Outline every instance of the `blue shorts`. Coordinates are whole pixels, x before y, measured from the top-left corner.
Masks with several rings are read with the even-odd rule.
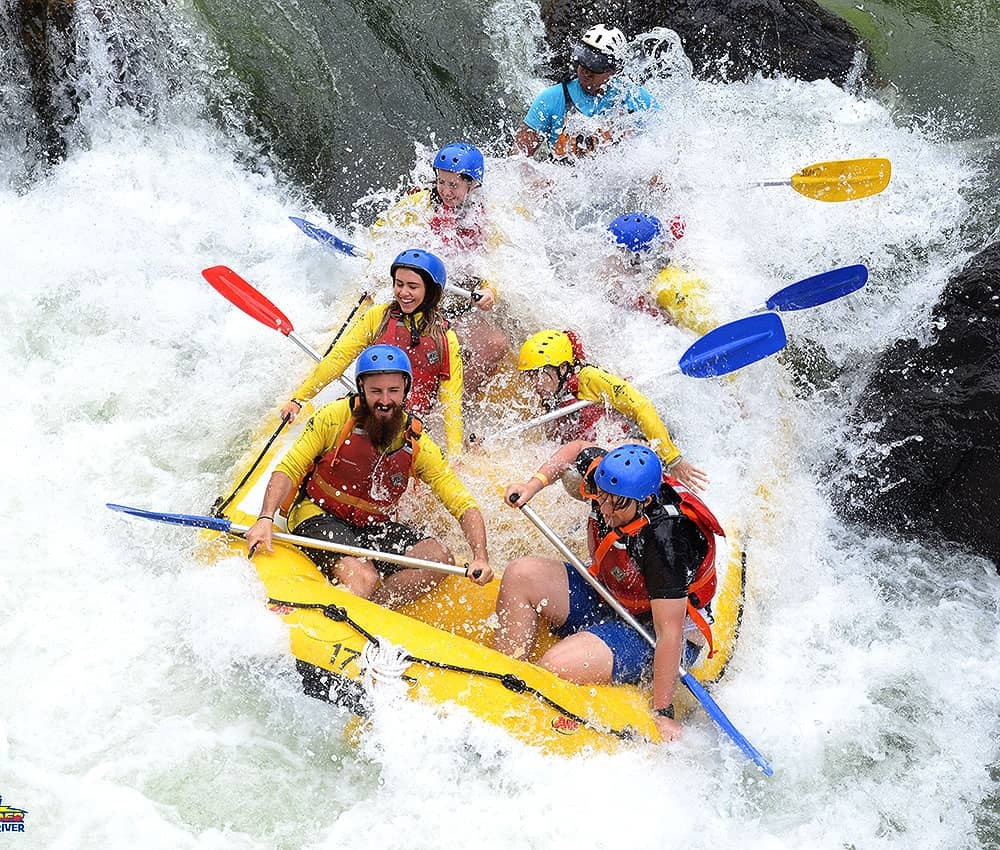
[[[612,680],[616,683],[637,684],[651,669],[655,649],[631,626],[623,620],[619,616],[568,562],[566,566],[569,588],[569,614],[564,624],[553,631],[560,639],[582,631],[593,634],[609,647],[613,655]],[[690,666],[696,660],[701,647],[686,641],[683,659],[685,666]],[[639,617],[638,620],[651,635],[654,629],[648,617]]]

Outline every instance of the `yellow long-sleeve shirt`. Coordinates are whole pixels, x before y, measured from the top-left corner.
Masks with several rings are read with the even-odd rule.
[[[276,470],[288,476],[298,487],[311,469],[315,461],[333,449],[340,434],[351,415],[350,400],[345,398],[324,405],[310,420],[301,434],[277,466]],[[413,474],[426,484],[452,515],[459,520],[468,509],[478,507],[474,498],[457,477],[445,460],[439,447],[425,432],[418,436],[419,447],[413,467]],[[288,517],[290,528],[294,528],[305,520],[323,513],[322,509],[309,499],[302,499],[293,506]],[[388,448],[390,452],[401,448],[406,435],[405,430],[400,432]]]
[[[577,399],[606,404],[637,424],[645,437],[664,464],[669,465],[682,456],[681,452],[673,442],[665,425],[648,399],[624,380],[596,367],[587,365],[581,368],[577,376],[578,382]]]
[[[375,335],[390,305],[380,304],[369,308],[353,326],[346,332],[295,393],[294,397],[304,401],[312,398],[331,382],[339,378],[364,349],[374,343]],[[462,411],[463,369],[458,340],[454,332],[449,329],[446,334],[448,344],[450,378],[441,381],[438,398],[442,408],[448,453],[453,456],[461,452],[463,435]],[[417,311],[413,318],[419,322],[422,315]]]

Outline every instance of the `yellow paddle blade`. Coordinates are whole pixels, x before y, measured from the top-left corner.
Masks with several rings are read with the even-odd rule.
[[[805,167],[791,178],[791,185],[800,194],[820,201],[831,202],[851,201],[877,194],[887,187],[891,174],[891,162],[884,158],[864,158],[860,159],[823,162]]]

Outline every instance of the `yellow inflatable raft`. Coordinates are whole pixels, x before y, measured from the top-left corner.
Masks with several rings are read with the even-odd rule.
[[[278,543],[273,554],[259,552],[252,560],[265,589],[269,607],[288,624],[290,646],[308,694],[347,706],[363,716],[367,709],[365,672],[380,664],[379,657],[397,647],[396,673],[407,683],[410,696],[443,707],[458,706],[507,730],[514,737],[553,753],[570,755],[586,750],[610,750],[626,741],[659,738],[650,713],[649,689],[632,686],[582,686],[569,683],[531,663],[512,659],[491,649],[490,621],[500,580],[482,588],[463,578],[450,576],[430,594],[401,611],[391,611],[332,586],[300,549]],[[739,630],[745,578],[745,559],[738,535],[729,530],[728,547],[720,547],[719,586],[713,605],[716,652],[712,659],[703,658],[689,671],[705,685],[720,679],[732,654]],[[464,464],[462,472],[478,480],[465,480],[479,500],[486,518],[494,567],[501,569],[509,557],[529,552],[557,556],[541,538],[533,540],[518,512],[503,506],[500,470],[487,464],[482,478]],[[270,472],[296,436],[297,428],[284,428],[264,453],[261,448],[278,424],[276,419],[266,425],[235,482],[244,481],[227,500],[220,514],[240,525],[253,525]],[[205,550],[210,561],[246,549],[242,539],[211,537]],[[582,534],[570,535],[566,541],[578,551],[583,551]],[[434,500],[426,490],[414,499],[424,509]],[[516,479],[516,468],[509,460],[503,475]],[[683,711],[686,692],[678,687],[678,707]],[[301,427],[312,411],[304,409],[296,424]],[[534,659],[552,643],[540,640]],[[453,547],[461,558],[461,545]]]

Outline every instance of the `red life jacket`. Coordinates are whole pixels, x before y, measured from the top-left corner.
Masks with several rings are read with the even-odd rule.
[[[429,224],[431,230],[446,245],[452,245],[464,251],[480,249],[486,244],[486,238],[483,229],[474,212],[463,215],[461,207],[457,210],[442,203],[438,203],[433,206]]]
[[[352,413],[341,430],[335,445],[315,463],[304,484],[305,493],[325,511],[356,526],[386,521],[406,490],[419,449],[419,436],[422,430],[422,421],[411,415],[407,417],[405,438],[401,448],[386,454],[377,451],[366,433],[358,425],[354,412],[356,399],[352,403]]]
[[[412,317],[406,317],[398,307],[391,307],[385,330],[371,344],[386,343],[394,345],[404,350],[409,358],[412,369],[412,385],[407,398],[407,408],[420,415],[429,411],[436,401],[441,382],[450,378],[450,355],[447,334],[448,324],[442,320],[442,333],[440,350],[434,339],[427,333],[418,336],[407,322],[414,323]]]
[[[634,426],[628,418],[613,410],[608,410],[601,402],[595,402],[580,410],[544,424],[546,435],[549,439],[565,442],[576,440],[596,441],[597,437],[596,426],[606,417],[621,429],[623,439],[635,434]],[[558,405],[564,407],[577,403],[579,390],[579,376],[573,373],[566,381],[565,390],[571,395]]]
[[[648,523],[648,518],[644,514],[624,526],[610,531],[598,540],[599,528],[592,516],[588,523],[588,540],[592,561],[589,570],[631,614],[640,615],[650,611],[651,605],[642,571],[629,555],[622,539],[639,533]],[[681,498],[680,506],[664,505],[665,512],[674,516],[684,515],[694,523],[707,541],[707,552],[688,587],[687,615],[707,640],[710,658],[715,652],[710,625],[701,613],[714,597],[717,585],[715,535],[726,536],[721,525],[704,502],[673,477],[665,474],[663,479]]]

